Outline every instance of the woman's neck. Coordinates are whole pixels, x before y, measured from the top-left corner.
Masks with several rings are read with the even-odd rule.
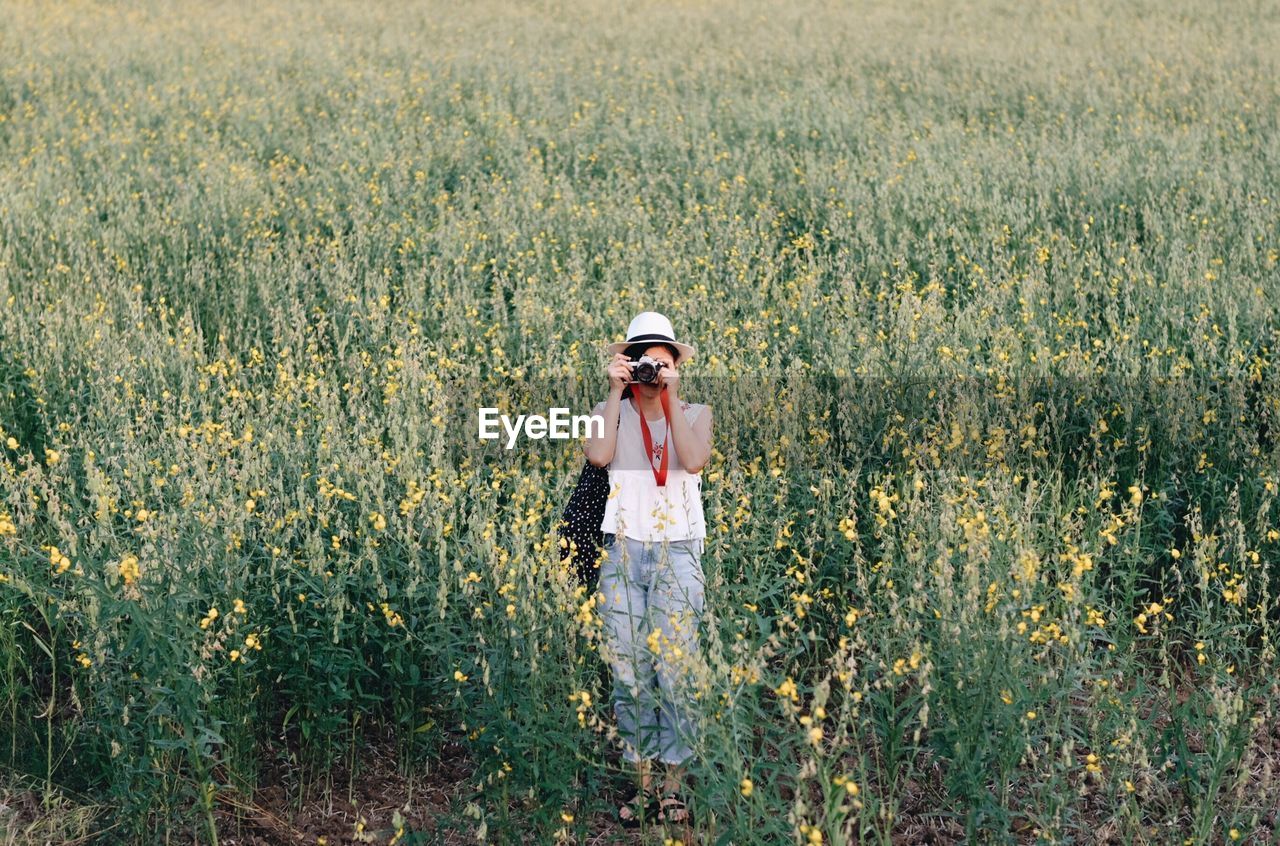
[[[641,395],[638,391],[635,395],[641,412],[647,420],[657,420],[665,416],[661,404],[660,395],[656,394],[649,396]]]

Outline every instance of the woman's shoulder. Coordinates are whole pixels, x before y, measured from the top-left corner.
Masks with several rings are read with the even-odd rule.
[[[694,420],[710,407],[706,404],[702,403],[694,403],[681,399],[679,403],[681,410],[690,421]]]

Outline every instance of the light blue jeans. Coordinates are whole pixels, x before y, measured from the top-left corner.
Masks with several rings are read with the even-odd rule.
[[[667,764],[681,764],[692,755],[691,743],[697,736],[696,708],[688,667],[699,648],[698,628],[703,613],[705,581],[700,561],[704,541],[696,539],[650,543],[606,533],[603,543],[609,554],[600,569],[598,586],[607,652],[604,656],[611,666],[613,678],[612,701],[625,762],[656,758]]]

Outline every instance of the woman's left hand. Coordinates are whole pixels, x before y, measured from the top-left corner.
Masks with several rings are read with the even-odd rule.
[[[677,397],[679,374],[675,368],[669,366],[661,368],[660,372],[663,378],[663,386],[667,391],[670,398],[674,399]]]

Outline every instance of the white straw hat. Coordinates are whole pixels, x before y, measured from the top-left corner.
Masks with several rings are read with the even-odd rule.
[[[649,342],[654,344],[665,343],[672,345],[678,350],[677,363],[682,363],[694,355],[695,347],[675,340],[671,323],[664,315],[654,312],[642,312],[634,317],[628,327],[625,341],[608,344],[607,350],[610,354],[621,353],[634,344]]]

